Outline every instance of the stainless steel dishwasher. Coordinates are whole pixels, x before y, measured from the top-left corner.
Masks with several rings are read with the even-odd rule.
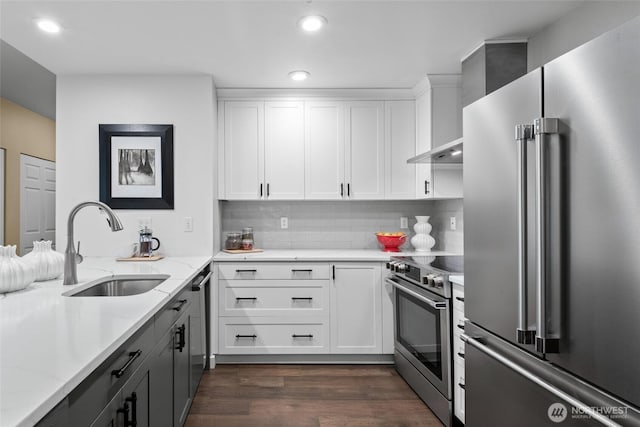
[[[210,316],[209,299],[211,271],[208,265],[194,278],[191,284],[191,289],[194,294],[192,306],[190,330],[191,356],[191,378],[190,385],[192,397],[194,395],[199,383],[204,370],[208,368],[208,363],[210,351],[210,346],[208,341]]]

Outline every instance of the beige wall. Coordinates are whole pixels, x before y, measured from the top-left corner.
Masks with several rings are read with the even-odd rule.
[[[48,160],[55,161],[55,123],[56,122],[0,97],[0,147],[6,148],[5,212],[5,245],[19,245],[20,203],[20,154],[25,154]]]

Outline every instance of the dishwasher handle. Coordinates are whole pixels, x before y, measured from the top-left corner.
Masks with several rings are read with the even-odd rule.
[[[196,292],[200,291],[202,287],[201,285],[205,284],[209,280],[212,275],[212,272],[210,272],[200,280],[197,280],[203,276],[201,275],[197,277],[196,278],[192,283],[192,287],[191,290]]]

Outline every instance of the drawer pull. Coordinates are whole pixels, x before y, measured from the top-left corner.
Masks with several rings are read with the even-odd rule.
[[[117,378],[121,378],[137,358],[142,354],[142,350],[137,350],[137,351],[129,353],[129,358],[128,360],[123,367],[119,369],[115,369],[111,371],[111,375],[116,377]]]
[[[258,271],[255,269],[236,269],[236,273],[255,273]]]
[[[456,325],[457,327],[458,328],[464,331],[464,325],[462,324],[458,324]]]
[[[455,297],[455,299],[461,302],[464,302],[464,297]]]
[[[311,297],[292,297],[290,298],[294,301],[299,300],[306,300],[310,302],[314,299]]]
[[[179,299],[179,304],[176,306],[172,308],[172,310],[177,311],[181,311],[182,307],[186,304],[188,300],[186,299],[181,299],[180,301]]]
[[[306,338],[311,339],[315,336],[312,334],[292,334],[292,338],[294,339],[299,338]]]
[[[465,384],[461,383],[458,383],[458,386],[463,390],[465,390]]]
[[[244,300],[257,301],[257,297],[236,297],[236,302],[239,302]]]
[[[457,355],[462,358],[464,359],[465,358],[465,354],[460,352],[458,352]]]
[[[237,334],[236,337],[237,341],[239,339],[247,338],[255,340],[257,337],[258,336],[254,334],[252,335],[243,335]]]
[[[178,341],[176,347],[174,348],[180,351],[181,353],[186,345],[186,328],[185,324],[183,324],[176,330],[176,334],[178,338]]]
[[[312,273],[313,271],[313,269],[292,269],[290,270],[294,273],[299,272],[305,272]]]

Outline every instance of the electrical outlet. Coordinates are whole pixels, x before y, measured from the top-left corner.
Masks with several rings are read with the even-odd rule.
[[[288,229],[288,217],[281,217],[280,220],[280,225],[281,229]]]
[[[152,226],[152,222],[151,217],[139,217],[138,220],[138,229],[150,228],[151,230]]]
[[[454,216],[452,217],[450,217],[450,229],[454,231],[455,231],[457,226],[456,223],[456,217]]]
[[[184,217],[184,232],[193,232],[193,218],[191,217]]]
[[[400,220],[400,228],[403,229],[408,229],[408,218],[406,217],[401,217]]]

